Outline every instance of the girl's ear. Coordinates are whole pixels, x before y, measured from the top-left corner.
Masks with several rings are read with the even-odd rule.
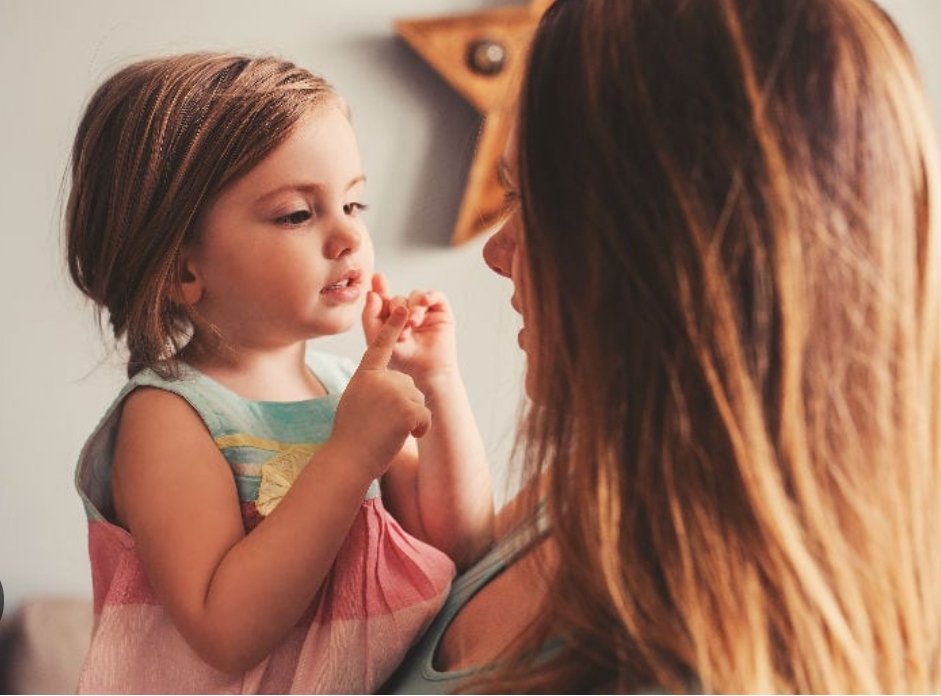
[[[180,267],[179,272],[180,285],[178,291],[179,296],[176,299],[184,305],[189,306],[193,306],[197,304],[201,298],[203,293],[203,285],[198,266],[195,262],[189,250],[185,248],[181,251],[179,262]]]

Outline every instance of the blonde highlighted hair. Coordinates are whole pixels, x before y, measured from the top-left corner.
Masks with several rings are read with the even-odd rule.
[[[473,686],[497,691],[644,690],[746,692],[936,692],[941,689],[941,531],[939,321],[939,155],[931,118],[912,56],[890,18],[869,0],[559,0],[546,12],[535,38],[521,97],[518,159],[528,280],[532,298],[526,320],[538,340],[528,368],[532,403],[522,435],[529,475],[546,478],[548,508],[560,557],[542,616],[503,663]],[[531,658],[547,635],[563,639],[564,647],[546,662]]]

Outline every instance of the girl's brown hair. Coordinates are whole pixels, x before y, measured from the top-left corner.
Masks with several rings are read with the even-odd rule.
[[[530,301],[526,320],[538,340],[529,362],[532,404],[523,435],[528,471],[547,480],[547,507],[560,557],[542,617],[503,665],[474,686],[505,692],[657,689],[733,692],[941,691],[941,480],[939,476],[939,161],[932,123],[912,57],[889,17],[869,0],[559,0],[545,16],[535,38],[521,99],[518,160]],[[562,639],[558,652],[540,661],[531,658],[546,635]]]
[[[181,246],[196,239],[199,218],[210,200],[227,185],[248,171],[288,137],[296,123],[314,107],[338,99],[328,83],[294,64],[274,58],[205,53],[194,53],[141,61],[126,67],[102,84],[90,100],[77,132],[72,153],[72,179],[65,224],[69,270],[77,287],[107,313],[115,337],[127,341],[129,376],[148,366],[169,375],[176,371],[175,357],[192,332],[192,309],[174,299],[179,296]]]

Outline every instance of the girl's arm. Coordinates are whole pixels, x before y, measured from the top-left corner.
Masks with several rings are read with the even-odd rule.
[[[409,321],[394,347],[391,364],[412,377],[424,396],[432,417],[430,430],[417,447],[405,448],[383,478],[384,493],[390,509],[406,530],[446,552],[460,568],[469,565],[493,540],[493,502],[489,468],[484,449],[457,364],[453,315],[444,296],[436,291],[415,291],[407,298],[389,296],[385,278],[377,273],[363,313],[363,323],[367,338],[373,335],[389,312],[404,305],[409,311]]]
[[[383,488],[391,511],[408,531],[447,553],[460,569],[469,565],[492,543],[494,520],[491,478],[485,452],[460,374],[455,371],[426,380],[416,380],[416,385],[422,391],[431,414],[431,427],[416,447],[411,440],[383,477]]]
[[[249,534],[245,535],[232,472],[196,413],[178,396],[155,389],[138,389],[125,400],[115,449],[112,486],[118,518],[129,528],[145,571],[162,605],[191,647],[210,665],[227,672],[243,672],[258,663],[281,642],[311,603],[330,568],[373,478],[381,474],[409,434],[422,435],[429,421],[419,393],[405,376],[384,369],[405,319],[405,312],[394,315],[363,359],[339,405],[332,437],[316,452],[274,511]]]

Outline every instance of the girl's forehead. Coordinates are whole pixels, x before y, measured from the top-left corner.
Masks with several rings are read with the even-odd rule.
[[[364,180],[356,137],[348,118],[341,110],[335,107],[325,107],[311,112],[300,120],[281,143],[227,189],[231,196],[246,196],[256,199],[280,188],[290,187],[301,188],[324,188],[349,187],[350,183]]]

